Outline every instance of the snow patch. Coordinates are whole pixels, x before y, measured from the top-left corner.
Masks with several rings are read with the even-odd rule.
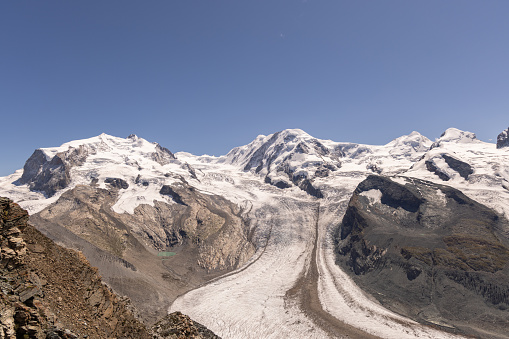
[[[371,204],[381,204],[382,192],[378,189],[372,189],[370,190],[361,192],[359,195],[362,196],[367,197],[369,200]]]

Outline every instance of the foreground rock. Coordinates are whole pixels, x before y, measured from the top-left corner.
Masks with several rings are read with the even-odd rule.
[[[1,275],[0,286],[0,338],[74,338],[87,336],[93,338],[110,338],[114,337],[133,338],[149,338],[149,333],[143,324],[139,322],[130,309],[129,302],[118,297],[102,281],[96,270],[92,267],[81,253],[63,248],[55,244],[27,223],[29,215],[16,204],[5,198],[0,198],[0,237],[1,247],[0,270]]]
[[[359,184],[351,199],[337,236],[338,263],[351,273],[356,282],[391,310],[428,324],[437,325],[445,329],[486,338],[497,338],[506,336],[509,325],[509,242],[507,238],[508,222],[486,207],[470,199],[456,189],[416,179],[390,178],[370,175],[366,180]]]
[[[193,321],[187,316],[179,312],[173,312],[159,321],[152,327],[153,337],[154,339],[175,338],[184,338],[207,339],[220,339],[220,337],[215,334],[204,326],[198,323]]]

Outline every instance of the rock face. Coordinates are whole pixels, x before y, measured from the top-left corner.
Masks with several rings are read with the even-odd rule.
[[[497,147],[498,149],[506,147],[509,147],[509,128],[501,132],[497,137]]]
[[[27,223],[29,215],[17,205],[5,198],[0,198],[0,241],[1,245],[0,260],[0,338],[77,338],[86,335],[92,338],[150,338],[150,334],[142,323],[138,320],[130,309],[128,300],[120,299],[107,286],[102,283],[96,269],[92,268],[81,253],[63,248],[55,244]]]
[[[24,171],[22,176],[19,181],[20,184],[29,184],[30,190],[43,192],[46,196],[51,197],[60,189],[67,187],[70,182],[69,166],[66,163],[64,157],[60,154],[58,154],[49,160],[47,159],[45,154],[40,150],[36,150],[24,165]]]
[[[337,235],[337,259],[339,264],[351,273],[356,282],[386,306],[393,310],[422,322],[443,326],[447,329],[455,329],[467,334],[493,338],[505,335],[509,324],[509,259],[508,222],[486,207],[470,199],[456,189],[416,179],[390,178],[372,175],[359,184],[352,197]]]
[[[450,179],[449,175],[442,170],[437,166],[433,160],[426,160],[425,163],[426,169],[431,172],[438,176],[441,180],[446,181],[450,180]]]
[[[71,181],[70,171],[72,167],[79,166],[85,162],[88,155],[95,153],[95,150],[89,148],[83,145],[76,147],[71,147],[67,150],[53,155],[49,155],[40,149],[35,150],[31,157],[25,162],[23,174],[19,180],[19,184],[28,184],[31,191],[38,191],[42,192],[49,197],[53,196],[57,191],[66,187]]]

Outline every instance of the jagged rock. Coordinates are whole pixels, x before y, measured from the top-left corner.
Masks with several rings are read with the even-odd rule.
[[[130,186],[129,185],[125,180],[118,178],[106,178],[104,182],[111,185],[112,187],[120,189],[126,189]]]
[[[14,314],[14,309],[0,302],[1,307],[0,310],[0,339],[4,339],[4,338],[8,339],[16,337],[15,327]]]
[[[152,327],[153,339],[193,338],[198,339],[220,339],[220,337],[215,334],[204,326],[192,320],[187,316],[179,312],[173,312],[156,323]]]
[[[78,336],[67,329],[64,330],[56,328],[52,328],[54,329],[49,330],[46,335],[46,339],[72,339],[79,338]]]
[[[163,195],[167,195],[171,197],[176,203],[186,206],[188,205],[182,200],[182,198],[171,186],[167,185],[163,185],[161,188],[159,193]]]
[[[437,175],[441,180],[446,181],[450,180],[450,176],[438,168],[435,163],[431,160],[426,160],[425,163],[427,170]]]
[[[264,180],[264,182],[272,185],[276,187],[281,189],[285,189],[293,186],[287,182],[280,180],[273,181],[270,177],[266,176]]]
[[[508,240],[502,230],[508,230],[509,222],[488,208],[472,200],[454,188],[420,180],[400,177],[396,179],[372,175],[358,185],[350,201],[336,238],[337,262],[351,274],[355,281],[388,308],[422,322],[429,323],[441,322],[472,335],[478,335],[476,328],[484,329],[504,334],[509,325],[509,253]],[[493,318],[498,327],[489,325],[478,320],[480,315]]]
[[[66,187],[71,182],[70,171],[71,168],[83,164],[89,154],[89,150],[82,145],[77,148],[71,147],[67,151],[58,153],[50,159],[43,150],[39,149],[35,150],[31,157],[25,163],[22,176],[19,180],[19,184],[28,184],[31,191],[41,191],[49,197],[53,196],[57,191]]]
[[[323,194],[319,188],[314,187],[310,179],[305,179],[301,181],[300,181],[298,185],[298,187],[310,195],[315,197],[318,198],[323,198]]]
[[[497,149],[503,148],[505,147],[509,147],[509,128],[501,132],[497,137]]]
[[[152,159],[162,165],[168,164],[169,163],[173,160],[177,160],[174,154],[169,150],[167,148],[163,147],[158,144],[156,144],[156,150],[152,155]]]

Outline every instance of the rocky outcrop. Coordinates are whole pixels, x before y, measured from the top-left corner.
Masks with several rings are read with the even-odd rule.
[[[158,144],[156,144],[156,151],[152,153],[152,159],[158,163],[162,165],[168,164],[169,163],[173,160],[177,160],[174,154],[169,150],[167,148],[163,147]]]
[[[449,166],[452,169],[459,173],[461,177],[462,177],[466,180],[468,180],[469,176],[470,175],[474,172],[472,167],[467,163],[458,159],[447,154],[443,154],[442,156],[445,161]]]
[[[444,181],[449,181],[451,178],[448,174],[443,171],[437,166],[433,160],[427,160],[425,161],[426,167],[426,169],[432,173],[436,174],[438,177]]]
[[[67,187],[71,181],[70,171],[72,167],[79,166],[84,163],[91,150],[82,145],[76,148],[71,147],[66,151],[55,154],[53,157],[49,157],[43,150],[37,149],[26,162],[23,169],[23,173],[18,182],[20,184],[28,184],[30,190],[44,193],[46,196],[51,197],[59,190]]]
[[[52,159],[46,159],[46,155],[40,150],[36,150],[24,165],[24,171],[22,176],[19,180],[19,184],[28,184],[31,191],[38,191],[43,192],[46,196],[51,197],[60,189],[67,187],[71,180],[69,172],[69,167],[65,162],[64,157],[60,154],[55,155]]]
[[[160,339],[169,338],[173,339],[184,338],[207,339],[220,339],[220,337],[215,334],[204,326],[192,320],[187,316],[179,312],[175,312],[166,316],[162,319],[152,326],[153,339]]]
[[[128,300],[117,297],[110,288],[103,284],[97,270],[92,267],[81,253],[58,246],[27,223],[29,215],[17,205],[5,198],[0,198],[0,241],[1,245],[0,260],[0,338],[113,338],[150,338],[150,333],[134,314]]]
[[[163,185],[160,190],[159,193],[162,195],[167,195],[171,197],[175,202],[182,205],[187,206],[187,204],[183,202],[182,197],[175,191],[174,191],[170,185]]]
[[[312,181],[306,178],[301,180],[296,180],[297,186],[304,191],[310,195],[315,197],[316,198],[323,198],[323,194],[320,189],[315,187],[312,183]]]
[[[471,165],[459,159],[448,154],[443,153],[429,158],[425,161],[426,169],[431,172],[437,175],[441,180],[445,181],[449,181],[453,175],[454,172],[450,171],[451,170],[455,171],[462,177],[466,180],[468,180],[470,175],[474,173],[474,170]],[[442,168],[436,163],[441,163]]]
[[[336,238],[338,263],[347,270],[358,284],[385,305],[393,310],[422,322],[445,326],[470,335],[479,335],[480,331],[485,331],[483,337],[496,337],[506,333],[509,323],[509,240],[503,235],[509,228],[507,221],[488,208],[470,199],[459,191],[450,187],[416,179],[404,178],[393,179],[372,175],[358,185],[351,199]],[[488,327],[488,318],[493,320]]]
[[[129,184],[124,180],[120,178],[107,178],[103,181],[106,183],[111,185],[111,187],[119,189],[127,189],[129,186]]]
[[[497,137],[497,149],[503,148],[505,147],[509,147],[509,128],[501,132]]]

